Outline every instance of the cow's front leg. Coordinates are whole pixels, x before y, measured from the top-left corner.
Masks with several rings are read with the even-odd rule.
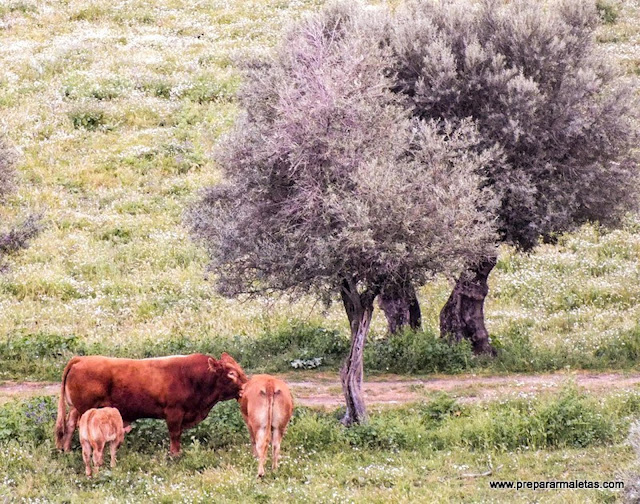
[[[172,456],[176,456],[180,454],[181,446],[182,423],[184,414],[179,410],[172,409],[165,411],[165,416],[169,432],[170,440],[170,453]]]

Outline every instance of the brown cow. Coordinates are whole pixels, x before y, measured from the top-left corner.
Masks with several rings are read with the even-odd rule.
[[[118,409],[126,425],[140,418],[156,418],[166,420],[169,429],[171,454],[179,455],[182,430],[196,425],[206,417],[213,405],[220,401],[238,399],[241,387],[249,380],[239,365],[229,354],[223,353],[220,360],[201,354],[143,359],[139,360],[98,356],[75,357],[70,360],[63,373],[56,425],[56,446],[68,452],[71,448],[71,442],[78,418],[88,409],[100,407],[114,407]],[[65,406],[67,402],[72,407],[66,420]]]
[[[94,472],[96,475],[103,464],[103,450],[108,441],[110,444],[110,468],[115,467],[116,461],[116,451],[124,440],[124,435],[131,427],[124,428],[122,417],[117,409],[109,407],[104,408],[93,408],[86,411],[81,417],[78,425],[80,442],[82,446],[83,456],[87,476],[91,477],[92,473],[90,461],[93,449],[93,458]]]
[[[259,459],[258,477],[264,477],[264,467],[270,442],[272,446],[272,470],[277,469],[280,450],[280,444],[293,411],[293,399],[290,391],[285,382],[270,375],[255,375],[243,387],[239,401],[242,414],[249,431],[254,455]]]

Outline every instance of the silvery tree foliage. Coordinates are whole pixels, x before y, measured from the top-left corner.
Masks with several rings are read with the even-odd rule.
[[[472,121],[480,134],[476,149],[497,148],[502,154],[482,166],[481,175],[498,200],[497,216],[499,241],[527,251],[560,233],[573,230],[588,220],[615,227],[625,212],[636,207],[638,186],[638,102],[636,90],[620,77],[617,68],[598,50],[594,32],[600,20],[593,1],[563,0],[549,5],[527,0],[470,2],[463,0],[441,2],[414,1],[402,7],[392,22],[386,42],[393,48],[395,91],[405,97],[413,118],[442,121],[454,128]],[[441,332],[456,339],[470,339],[477,354],[494,352],[484,323],[483,304],[488,291],[487,278],[496,263],[495,254],[476,258],[459,278],[441,314]],[[412,293],[410,284],[403,291]]]
[[[209,188],[187,214],[192,233],[207,248],[217,288],[223,294],[231,296],[284,292],[294,295],[312,293],[326,300],[340,295],[351,326],[351,349],[341,373],[346,403],[345,425],[362,421],[367,417],[361,389],[363,374],[362,355],[377,295],[391,285],[421,285],[437,272],[457,273],[476,258],[495,254],[494,210],[497,203],[482,173],[484,165],[495,162],[496,150],[479,146],[480,135],[471,121],[450,122],[412,117],[404,94],[391,91],[395,86],[391,46],[373,42],[382,40],[386,18],[378,12],[345,5],[333,6],[307,18],[290,29],[272,57],[248,64],[244,86],[239,95],[241,114],[232,132],[220,142],[217,160],[225,175],[222,184]]]
[[[29,217],[19,225],[7,230],[0,229],[0,272],[5,266],[3,260],[7,255],[27,247],[29,240],[33,238],[40,230],[40,221],[39,217],[34,215]],[[14,188],[15,177],[14,166],[14,156],[12,152],[1,139],[0,141],[0,203]]]

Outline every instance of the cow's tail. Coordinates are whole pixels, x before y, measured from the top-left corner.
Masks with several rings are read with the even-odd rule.
[[[72,367],[79,359],[78,357],[73,357],[68,363],[63,371],[61,387],[55,430],[55,444],[58,449],[63,449],[63,439],[65,435],[66,417],[66,404],[65,391],[67,375]]]
[[[273,380],[269,380],[266,385],[266,389],[268,405],[267,419],[266,440],[266,444],[267,448],[270,445],[271,441],[273,425],[273,409],[275,397],[275,385]]]

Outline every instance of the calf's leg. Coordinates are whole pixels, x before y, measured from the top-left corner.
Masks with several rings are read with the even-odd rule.
[[[91,447],[90,443],[86,440],[81,440],[83,460],[85,464],[85,470],[87,477],[91,477],[92,473],[91,466]]]
[[[103,464],[104,461],[103,456],[103,452],[105,444],[104,440],[100,440],[93,443],[92,442],[93,454],[94,474],[98,474],[100,468]]]
[[[116,453],[118,446],[118,444],[116,440],[114,440],[110,442],[110,467],[113,468],[116,466]]]

